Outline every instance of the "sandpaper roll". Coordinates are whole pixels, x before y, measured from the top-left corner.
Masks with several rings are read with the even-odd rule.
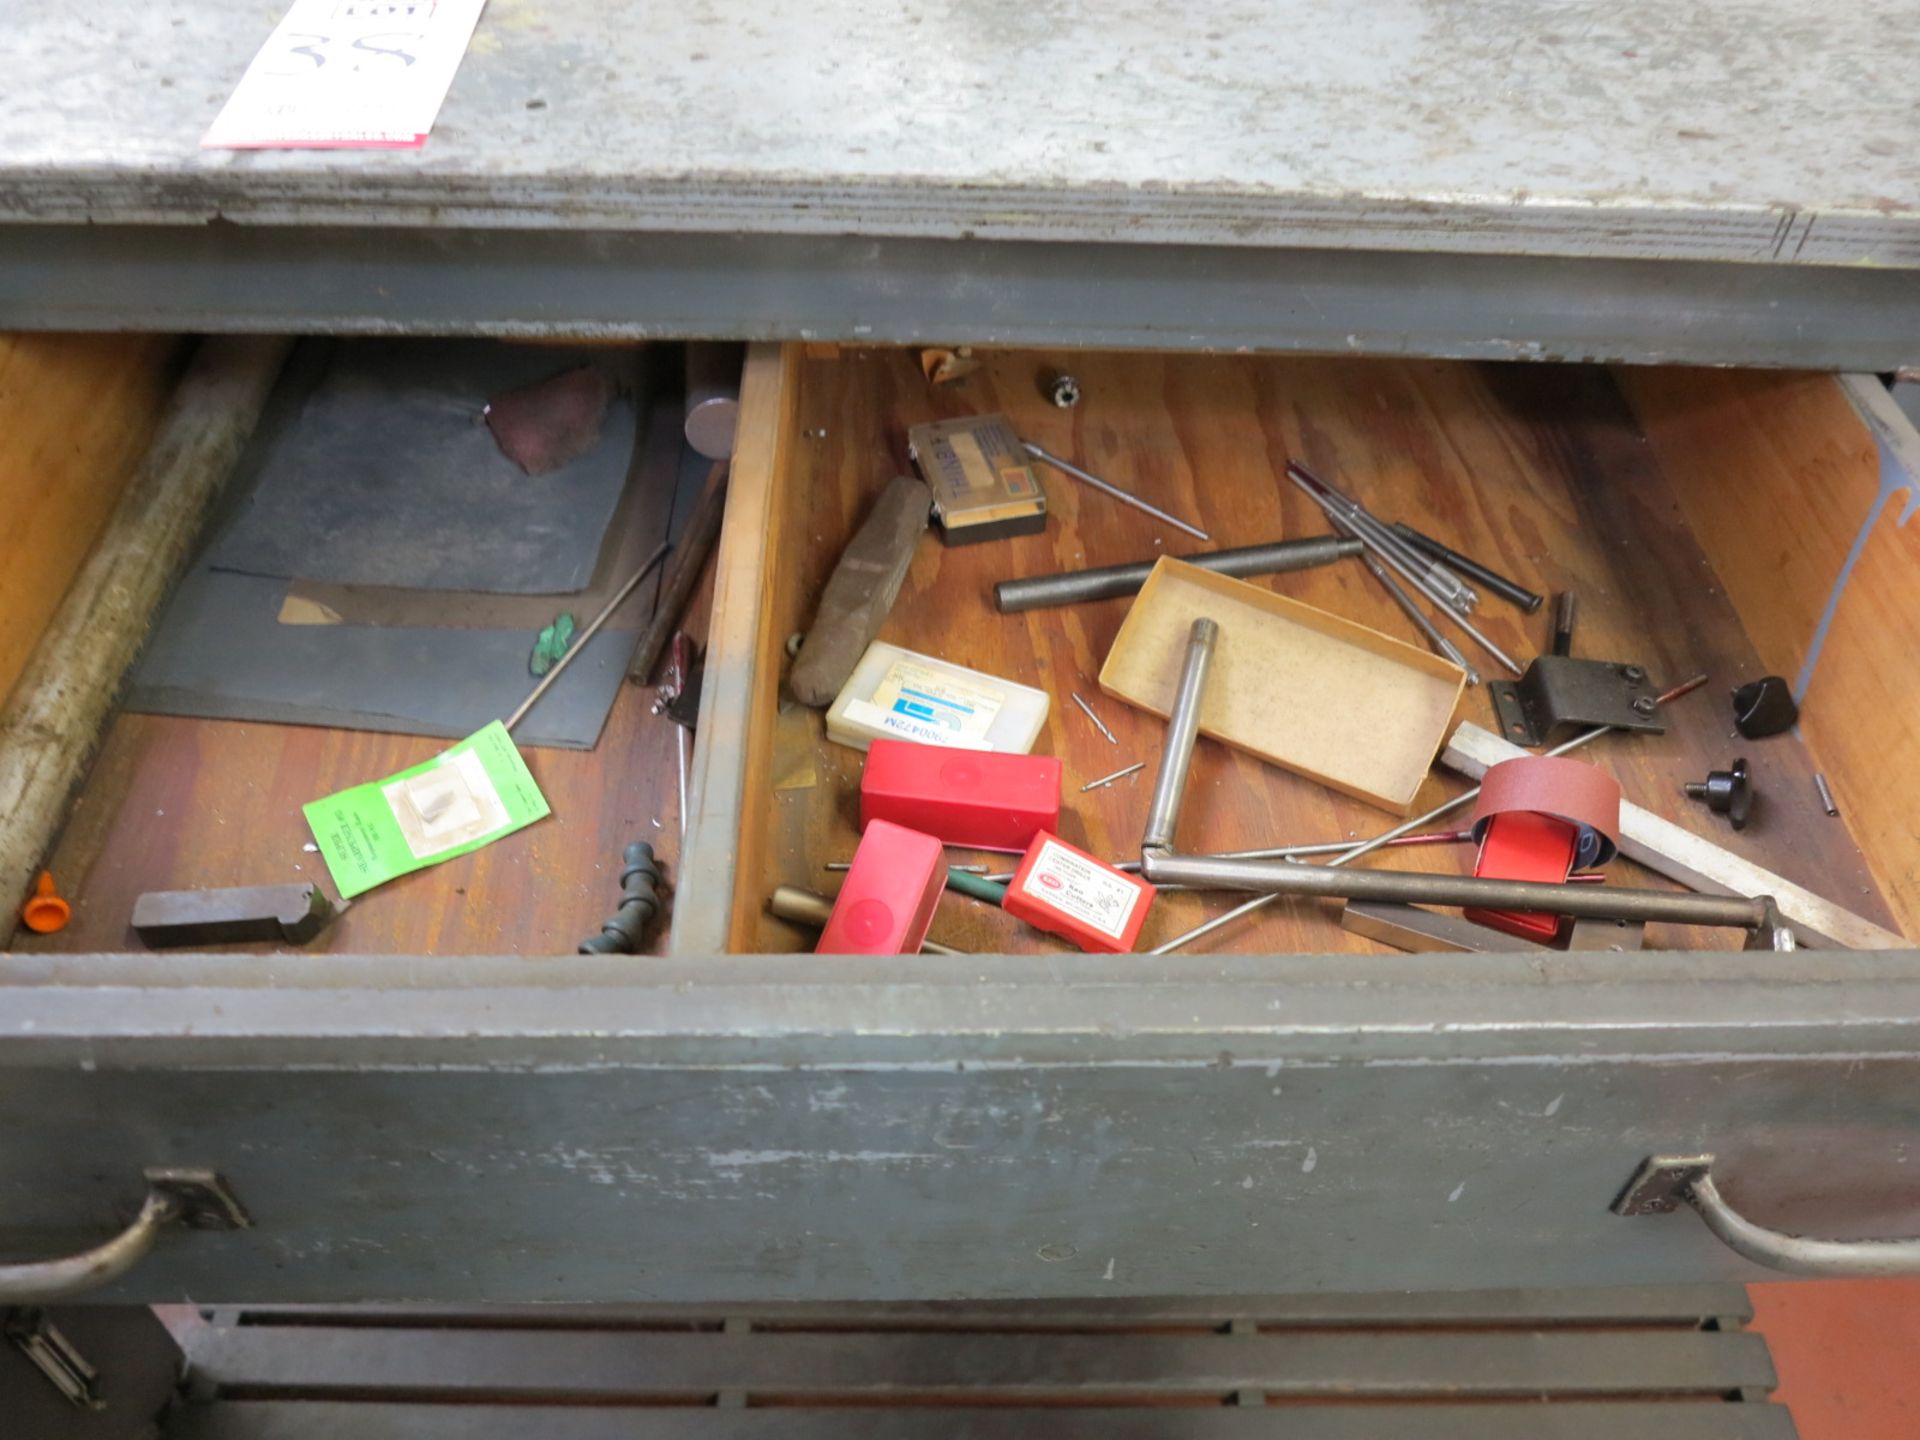
[[[1580,830],[1576,851],[1576,867],[1587,868],[1608,863],[1617,855],[1622,793],[1615,778],[1592,765],[1560,757],[1528,756],[1501,762],[1486,770],[1469,826],[1477,839],[1484,838],[1485,828],[1494,816],[1513,811],[1533,812],[1564,820]]]
[[[582,365],[540,382],[491,397],[483,410],[484,419],[502,453],[530,477],[548,474],[587,454],[598,444],[609,405],[616,394],[613,379],[595,365]]]
[[[792,693],[803,704],[819,707],[831,705],[882,626],[903,583],[918,540],[928,526],[932,495],[921,479],[899,475],[891,480],[842,554],[826,585],[814,621],[804,640],[790,678]]]

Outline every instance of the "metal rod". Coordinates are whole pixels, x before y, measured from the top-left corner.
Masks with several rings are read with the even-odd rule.
[[[1195,858],[1228,859],[1288,859],[1337,854],[1353,849],[1355,841],[1314,843],[1231,852],[1211,852]],[[1388,842],[1385,848],[1471,843],[1474,837],[1471,831],[1443,831],[1400,836]],[[1138,873],[1142,866],[1140,860],[1124,860],[1115,863],[1113,868],[1130,873]]]
[[[599,613],[577,636],[570,648],[561,656],[520,705],[504,722],[504,728],[510,733],[573,661],[586,647],[587,643],[672,548],[671,543],[662,543],[647,560],[620,588]]]
[[[1457,646],[1440,631],[1371,553],[1363,552],[1360,558],[1398,606],[1437,652],[1464,670],[1469,685],[1477,686],[1482,678]]]
[[[1428,590],[1432,597],[1461,612],[1471,611],[1478,603],[1478,594],[1442,563],[1409,544],[1357,502],[1297,463],[1289,461],[1286,468],[1287,474],[1308,493],[1332,508],[1328,513],[1336,513],[1354,524],[1357,531],[1372,532],[1378,551],[1395,554],[1410,571],[1409,579],[1419,574],[1429,582]]]
[[[1144,769],[1146,762],[1137,762],[1094,780],[1080,787],[1082,793],[1111,785],[1120,779]]]
[[[1645,922],[1658,921],[1753,930],[1766,925],[1771,903],[1768,899],[1584,885],[1572,885],[1445,874],[1356,869],[1278,861],[1193,857],[1148,851],[1143,857],[1143,877],[1156,884],[1249,891],[1265,894],[1417,904],[1438,904]]]
[[[1348,523],[1382,555],[1397,559],[1408,573],[1423,583],[1423,592],[1455,613],[1468,615],[1477,607],[1478,595],[1438,562],[1403,542],[1383,523],[1354,504],[1352,510],[1344,513]],[[1331,518],[1343,515],[1338,501],[1323,500],[1323,508]]]
[[[1821,803],[1826,814],[1831,817],[1837,817],[1839,813],[1836,803],[1824,774],[1816,772],[1814,778],[1815,784]]]
[[[1483,649],[1516,675],[1524,673],[1522,667],[1478,630],[1464,615],[1447,603],[1444,596],[1435,592],[1426,578],[1414,572],[1390,550],[1377,543],[1373,534],[1362,525],[1355,524],[1355,533],[1377,556],[1398,572],[1439,607],[1442,616],[1472,638]],[[1314,489],[1295,474],[1296,467],[1289,467],[1289,474],[1299,486],[1332,519],[1342,519],[1335,505],[1315,493]]]
[[[1197,733],[1200,704],[1218,633],[1216,622],[1201,616],[1192,621],[1183,669],[1173,704],[1142,842],[1142,851],[1172,846]]]
[[[1404,523],[1394,522],[1390,528],[1408,543],[1447,565],[1460,575],[1469,577],[1529,614],[1536,613],[1545,601],[1543,596],[1526,588]]]
[[[1367,841],[1362,842],[1331,862],[1328,866],[1344,866],[1470,804],[1480,795],[1481,786],[1476,785],[1456,797]],[[1228,925],[1242,917],[1256,912],[1279,897],[1273,895],[1260,895],[1155,947],[1149,954],[1171,953]],[[1611,732],[1616,727],[1601,726],[1590,729],[1545,752],[1549,756],[1565,755]],[[1658,696],[1658,704],[1668,703],[1698,689],[1707,682],[1705,674],[1696,676]]]
[[[826,897],[797,886],[781,885],[776,887],[768,901],[768,911],[777,918],[816,928],[824,927],[831,915],[834,903]],[[969,953],[927,939],[919,948],[924,954],[958,955]]]
[[[1577,592],[1569,589],[1559,593],[1556,603],[1555,622],[1552,651],[1555,656],[1570,657],[1578,610]]]
[[[1002,614],[1135,595],[1146,582],[1156,561],[1148,561],[1001,581],[993,588],[996,607]],[[1364,551],[1358,539],[1335,536],[1317,536],[1176,557],[1186,563],[1215,573],[1242,578],[1308,569]]]
[[[1072,700],[1108,742],[1117,746],[1118,742],[1117,738],[1079,694],[1071,693]]]
[[[687,782],[688,778],[688,745],[686,728],[675,722],[677,759],[678,803],[678,825],[681,857],[685,855],[688,820]]]
[[[1022,441],[1023,447],[1029,455],[1064,473],[1069,475],[1202,541],[1210,541],[1211,537],[1207,532],[1180,519],[1030,442]]]
[[[949,865],[948,870],[956,870],[975,875],[986,875],[988,867],[982,864],[969,864],[965,865]],[[824,863],[823,868],[828,871],[844,873],[851,869],[851,861],[833,861]]]

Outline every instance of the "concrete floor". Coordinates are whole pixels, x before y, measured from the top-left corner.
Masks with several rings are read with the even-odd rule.
[[[1808,1281],[1749,1286],[1756,1313],[1752,1328],[1766,1336],[1782,1383],[1773,1398],[1788,1405],[1803,1440],[1911,1440],[1920,1434],[1920,1278],[1879,1281]]]

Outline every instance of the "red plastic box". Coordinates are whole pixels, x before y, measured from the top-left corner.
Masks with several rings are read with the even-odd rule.
[[[1039,831],[1057,829],[1061,804],[1062,761],[1052,757],[960,750],[890,739],[875,739],[868,750],[861,786],[862,823],[884,820],[932,835],[948,845],[1017,853],[1025,850]]]
[[[884,821],[874,821],[866,829],[815,952],[823,954],[917,954],[927,932],[946,881],[946,860],[940,840]]]
[[[1565,883],[1575,861],[1579,836],[1578,826],[1555,816],[1527,811],[1509,811],[1493,816],[1487,826],[1474,869],[1475,876],[1556,884]],[[1517,912],[1468,908],[1462,913],[1469,921],[1544,945],[1555,943],[1565,923],[1565,917],[1539,912]]]
[[[1085,951],[1124,954],[1132,950],[1157,889],[1153,885],[1112,867],[1044,831],[1036,836],[1006,889],[1003,909],[1034,927],[1064,937]]]

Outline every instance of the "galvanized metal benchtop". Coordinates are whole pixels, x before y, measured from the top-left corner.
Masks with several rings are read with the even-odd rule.
[[[1273,0],[1185,8],[1140,0],[840,0],[698,0],[491,0],[429,144],[420,153],[206,152],[197,142],[279,15],[278,0],[180,0],[168,5],[12,0],[0,41],[0,326],[573,331],[1272,348],[1867,367],[1913,358],[1920,260],[1920,94],[1908,70],[1920,43],[1917,0],[1685,6],[1658,0],[1393,0],[1371,5]]]

